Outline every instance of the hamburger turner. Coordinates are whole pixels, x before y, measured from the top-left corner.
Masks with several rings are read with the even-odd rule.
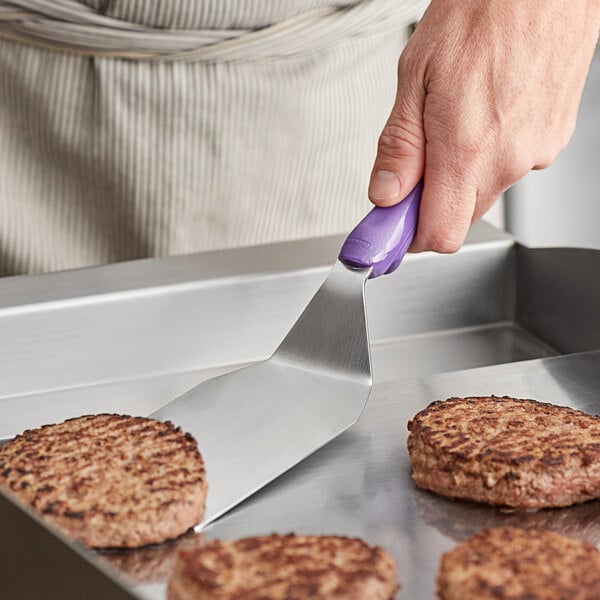
[[[201,529],[333,439],[357,421],[365,408],[372,386],[372,375],[364,293],[366,280],[396,270],[406,252],[415,234],[422,187],[420,183],[400,204],[387,208],[374,208],[348,236],[329,275],[274,353],[269,359],[201,383],[159,409],[150,416],[160,420],[171,420],[196,438],[207,466],[208,498]]]

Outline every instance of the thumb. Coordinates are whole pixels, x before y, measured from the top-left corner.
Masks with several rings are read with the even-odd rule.
[[[369,187],[369,199],[378,206],[389,206],[397,203],[406,197],[418,183],[424,172],[426,143],[423,122],[425,91],[422,81],[404,73],[401,60],[399,71],[399,84],[395,103],[390,116],[379,138],[377,154],[371,175]]]

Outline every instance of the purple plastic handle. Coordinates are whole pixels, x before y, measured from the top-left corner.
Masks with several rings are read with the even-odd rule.
[[[339,254],[339,259],[348,266],[361,267],[374,267],[370,279],[392,272],[398,268],[412,241],[416,231],[423,184],[422,179],[405,199],[398,204],[390,207],[375,207],[367,215],[351,232],[344,243]]]

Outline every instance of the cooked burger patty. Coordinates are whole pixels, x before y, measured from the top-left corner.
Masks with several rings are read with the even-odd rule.
[[[577,541],[553,532],[538,530],[528,530],[506,527],[482,531],[443,556],[437,581],[439,597],[444,600],[596,600],[600,597],[600,553],[597,548],[585,542]]]
[[[302,536],[293,534],[285,536],[277,535],[248,538],[233,542],[214,541],[196,550],[181,552],[170,580],[168,596],[169,600],[301,600],[318,598],[322,600],[390,600],[398,589],[396,567],[393,559],[383,548],[367,545],[363,540],[329,536]]]
[[[195,440],[170,423],[145,418],[111,414],[101,414],[81,417],[27,431],[13,439],[0,450],[0,482],[65,533],[91,547],[136,547],[177,537],[199,522],[203,513],[207,491],[204,463]]]
[[[408,446],[413,468],[413,478],[419,487],[447,496],[522,509],[567,506],[600,497],[600,418],[573,409],[530,400],[491,396],[485,397],[451,398],[442,402],[435,402],[419,413],[408,424]]]

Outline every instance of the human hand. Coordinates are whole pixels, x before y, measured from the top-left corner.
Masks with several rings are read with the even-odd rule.
[[[370,200],[381,207],[396,204],[410,192],[424,174],[425,184],[421,202],[418,230],[411,251],[431,250],[446,253],[460,249],[472,222],[481,217],[502,193],[530,170],[548,167],[568,142],[574,130],[579,105],[600,29],[600,0],[433,0],[399,60],[397,95],[395,105],[380,138],[369,189]]]

